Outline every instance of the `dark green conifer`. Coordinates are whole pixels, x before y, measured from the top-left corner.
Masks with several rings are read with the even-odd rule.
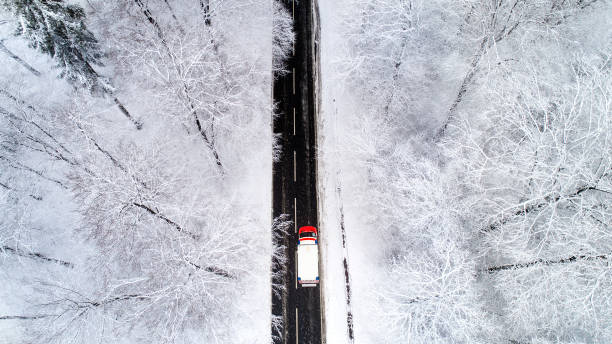
[[[60,71],[60,77],[64,78],[78,87],[85,87],[94,92],[110,93],[111,87],[108,81],[97,73],[92,66],[101,66],[102,54],[97,40],[92,32],[88,30],[85,24],[85,11],[77,5],[68,4],[61,0],[3,0],[5,7],[17,17],[17,26],[15,34],[26,38],[30,46],[50,56],[55,60]]]
[[[0,0],[3,4],[17,19],[16,35],[24,37],[28,41],[30,46],[50,56],[55,60],[60,71],[60,77],[65,78],[76,87],[84,87],[94,94],[103,95],[110,95],[121,111],[139,130],[143,124],[131,116],[127,109],[114,94],[114,89],[109,80],[98,73],[92,66],[102,66],[102,53],[97,40],[92,32],[88,30],[85,24],[86,15],[83,9],[77,5],[69,4],[62,0]]]

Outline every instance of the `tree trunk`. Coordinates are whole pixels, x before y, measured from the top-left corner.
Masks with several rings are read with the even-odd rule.
[[[196,126],[203,140],[207,146],[208,146],[212,153],[216,163],[222,175],[224,172],[224,168],[217,151],[215,145],[210,140],[207,135],[205,130],[201,124],[201,123],[195,110],[195,108],[192,113],[194,117]]]
[[[1,50],[24,67],[33,74],[38,77],[42,74],[37,70],[24,61],[18,56],[13,53],[3,44],[3,40],[0,40],[0,50]]]
[[[404,37],[401,44],[399,56],[397,58],[394,65],[394,71],[392,79],[392,84],[391,93],[385,101],[385,105],[383,109],[385,119],[388,118],[390,107],[395,97],[396,92],[395,90],[397,86],[397,81],[399,78],[400,72],[400,68],[403,61],[404,54],[406,49],[406,45],[408,37]]]
[[[101,91],[106,94],[112,97],[114,102],[118,106],[120,110],[135,126],[138,131],[142,128],[142,123],[134,118],[133,117],[119,99],[115,96],[113,91],[107,87],[102,87]],[[100,79],[101,77],[90,64],[86,61],[84,59],[79,53],[78,56],[82,59],[85,64],[91,75],[95,75],[96,78]]]
[[[219,155],[213,142],[209,138],[204,127],[202,126],[195,106],[192,98],[191,98],[189,89],[186,83],[183,80],[183,90],[185,93],[186,100],[197,128],[205,144],[211,151],[215,160],[216,165],[218,166],[221,174],[224,173],[223,165],[220,159]],[[148,21],[154,28],[158,37],[167,53],[171,58],[172,52],[166,41],[165,36],[158,22],[157,22],[148,8],[141,0],[135,0],[135,2],[141,9]],[[209,4],[208,0],[204,0],[199,2],[207,12],[209,10]],[[182,75],[181,71],[179,66],[174,65],[178,75]]]
[[[492,222],[481,230],[484,232],[489,232],[498,229],[498,228],[514,218],[519,216],[523,216],[541,209],[550,204],[554,204],[562,199],[566,199],[575,197],[589,190],[598,191],[606,193],[609,191],[599,189],[593,186],[582,186],[572,193],[570,194],[563,194],[549,195],[545,197],[540,201],[537,201],[531,204],[519,206],[520,209],[516,210],[506,217],[502,213],[499,217],[499,219]]]
[[[200,4],[201,10],[204,20],[206,26],[211,26],[212,22],[211,23],[210,6],[210,0],[200,0]]]
[[[134,124],[137,130],[143,129],[142,128],[142,122],[133,118],[126,108],[120,101],[118,98],[111,94],[113,98],[113,100],[117,105],[122,113]]]
[[[27,171],[39,176],[40,177],[46,180],[53,182],[57,184],[62,188],[67,190],[69,188],[60,181],[45,175],[41,172],[21,163],[10,159],[5,156],[1,155],[0,156],[0,160],[2,160],[6,161],[9,166],[15,169]]]
[[[190,261],[190,260],[186,259],[187,262],[194,267],[199,270],[203,269],[204,270],[208,272],[212,273],[221,277],[228,278],[232,279],[236,277],[226,270],[217,267],[211,266],[203,267]]]
[[[584,255],[575,255],[570,257],[554,260],[540,259],[530,262],[525,263],[509,264],[498,266],[490,267],[485,270],[488,273],[493,273],[501,271],[509,270],[513,270],[526,268],[538,265],[543,265],[547,266],[557,264],[565,264],[579,261],[584,260],[588,261],[599,260],[604,260],[608,259],[609,255],[598,255],[594,256]]]
[[[34,252],[27,252],[20,249],[8,246],[2,246],[0,250],[6,252],[19,256],[31,259],[38,260],[46,262],[56,263],[66,267],[73,268],[74,266],[72,263],[58,259],[48,257],[40,253]]]
[[[41,315],[34,315],[30,316],[16,315],[0,316],[0,320],[33,320],[45,318],[50,317],[57,317],[57,315],[49,314],[45,314]]]
[[[174,228],[179,232],[184,233],[188,235],[193,239],[196,240],[197,236],[189,231],[185,230],[184,228],[174,221],[170,219],[156,210],[155,210],[148,206],[144,205],[143,204],[134,202],[133,205],[146,211],[150,214],[162,220]]]
[[[447,128],[449,123],[454,120],[455,112],[459,104],[462,100],[472,80],[478,69],[478,65],[485,51],[488,37],[484,37],[481,41],[479,48],[474,56],[470,65],[470,69],[464,78],[462,82],[457,95],[447,113],[447,117],[440,128],[434,136],[434,142],[439,142],[443,138],[446,133]]]
[[[0,183],[0,187],[2,187],[8,190],[15,192],[22,192],[8,185],[1,182]],[[37,195],[29,194],[28,195],[28,196],[38,201],[42,201],[42,197]]]
[[[181,33],[185,33],[184,32],[177,17],[176,16],[174,11],[168,0],[164,0],[164,1],[174,20],[177,25],[181,31]]]

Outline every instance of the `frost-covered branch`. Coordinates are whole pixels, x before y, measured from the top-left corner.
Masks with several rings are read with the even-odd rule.
[[[486,272],[491,273],[508,270],[513,270],[526,268],[538,265],[543,265],[545,266],[557,264],[565,264],[579,261],[584,260],[588,261],[595,260],[607,260],[609,257],[609,255],[587,255],[581,254],[559,259],[539,259],[535,261],[524,263],[508,264],[499,266],[489,267],[486,270]]]
[[[17,248],[4,245],[0,247],[0,252],[4,252],[12,254],[23,257],[46,262],[56,263],[66,267],[73,268],[74,266],[72,263],[62,260],[54,258],[51,258],[43,254],[36,252],[28,252],[18,248]]]

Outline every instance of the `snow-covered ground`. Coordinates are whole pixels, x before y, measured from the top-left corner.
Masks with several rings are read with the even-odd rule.
[[[371,336],[371,330],[376,328],[372,314],[374,304],[369,302],[372,298],[370,282],[378,277],[373,272],[377,271],[373,257],[378,251],[377,235],[368,235],[370,228],[360,213],[358,194],[366,190],[359,190],[360,181],[367,179],[364,169],[351,162],[363,147],[354,147],[347,149],[351,133],[362,128],[367,130],[352,113],[350,105],[355,104],[351,99],[351,94],[344,89],[341,77],[336,69],[337,60],[346,54],[346,45],[341,34],[342,16],[342,7],[350,5],[345,1],[319,1],[319,7],[321,30],[321,107],[317,124],[318,144],[318,175],[320,217],[320,224],[323,235],[324,284],[326,333],[327,343],[339,343],[350,342],[347,316],[352,312],[355,343],[369,343],[376,342],[376,336]],[[350,291],[353,305],[351,309],[347,303],[346,277],[343,262],[346,257],[351,280]],[[344,225],[346,232],[346,250],[343,246],[341,227],[341,207],[344,214]],[[342,113],[337,112],[340,105]]]

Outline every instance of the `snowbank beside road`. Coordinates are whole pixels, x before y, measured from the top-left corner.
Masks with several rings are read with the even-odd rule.
[[[378,278],[375,256],[380,249],[380,236],[376,235],[376,229],[368,225],[367,212],[363,212],[361,197],[366,192],[363,180],[367,180],[367,171],[360,162],[363,158],[360,154],[369,149],[353,139],[352,135],[368,128],[356,115],[353,106],[359,104],[351,99],[352,95],[346,91],[342,76],[337,69],[338,60],[343,58],[347,51],[341,28],[343,9],[350,4],[345,1],[319,1],[321,32],[321,106],[317,125],[320,223],[323,239],[324,292],[327,343],[351,343],[354,336],[354,343],[376,343],[376,296],[372,292],[372,282]],[[347,290],[344,260],[348,267],[350,285]],[[342,226],[345,230],[346,238],[343,246]],[[351,307],[347,302],[350,293]]]

